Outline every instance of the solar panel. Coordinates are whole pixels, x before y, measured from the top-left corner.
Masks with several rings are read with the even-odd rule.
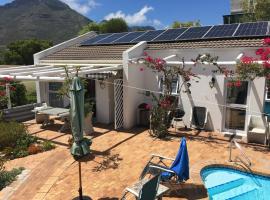
[[[115,33],[108,37],[104,39],[97,42],[96,44],[107,44],[111,43],[116,40],[128,34],[128,32],[123,32],[125,33]]]
[[[249,23],[241,24],[234,35],[235,37],[246,36],[262,36],[267,34],[268,24],[268,22],[256,22],[252,23]]]
[[[192,27],[190,28],[178,38],[177,39],[177,40],[181,40],[196,39],[201,39],[207,32],[211,27],[212,26],[207,26],[203,27]]]
[[[90,38],[90,39],[85,41],[81,43],[82,46],[89,45],[95,44],[94,43],[99,41],[113,34],[109,33],[111,34],[109,34],[102,34],[95,36],[97,37]]]
[[[177,29],[169,29],[167,30],[163,33],[153,40],[151,41],[170,41],[174,40],[178,37],[185,31],[188,29],[186,28],[181,28]]]
[[[142,32],[131,32],[128,34],[114,41],[113,43],[129,43],[133,40],[139,37],[145,33],[147,32],[143,31],[140,31]]]
[[[228,24],[226,25],[221,25],[213,26],[209,32],[203,37],[205,38],[217,38],[228,37],[232,37],[237,28],[239,24]]]
[[[149,31],[136,39],[131,42],[149,41],[148,42],[152,40],[158,36],[163,32],[165,31],[163,30],[158,30],[154,31]]]

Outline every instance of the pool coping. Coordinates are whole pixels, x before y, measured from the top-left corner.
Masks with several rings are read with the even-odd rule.
[[[251,167],[249,168],[245,166],[247,168],[241,168],[237,166],[224,163],[225,164],[215,163],[217,164],[212,164],[205,166],[202,168],[201,167],[200,173],[200,175],[203,170],[211,167],[228,168],[240,171],[246,173],[253,174],[261,176],[268,178],[270,178],[270,174],[269,173],[265,173],[260,171],[259,172],[257,168],[253,169]],[[235,163],[234,161],[233,163]]]

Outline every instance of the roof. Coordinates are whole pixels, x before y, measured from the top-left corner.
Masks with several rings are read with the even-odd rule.
[[[51,60],[49,61],[58,60],[122,60],[122,55],[124,51],[130,48],[136,44],[109,45],[87,46],[81,46],[77,44],[59,51],[47,56],[42,58],[41,60]],[[220,40],[198,41],[186,41],[167,43],[169,42],[155,43],[148,43],[146,50],[151,50],[174,49],[184,49],[207,48],[226,48],[249,47],[262,47],[262,39],[232,39],[230,40]]]
[[[229,40],[219,40],[199,41],[187,41],[168,43],[149,43],[147,49],[148,50],[152,50],[171,49],[186,49],[205,48],[228,48],[247,47],[261,47],[262,45],[262,39],[237,39],[231,40],[233,39]]]
[[[41,60],[122,60],[122,56],[123,52],[133,46],[134,45],[128,44],[130,45],[120,45],[92,46],[81,46],[77,44],[59,51],[47,56],[42,58]]]

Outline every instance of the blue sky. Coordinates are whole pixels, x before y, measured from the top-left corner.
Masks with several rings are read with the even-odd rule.
[[[203,25],[207,25],[222,24],[222,16],[225,14],[229,14],[230,10],[230,0],[61,0],[69,5],[73,9],[95,21],[100,21],[104,19],[109,19],[115,17],[122,17],[127,21],[129,25],[151,25],[157,28],[164,28],[170,26],[174,20],[183,21],[200,20]],[[13,0],[0,0],[0,5],[2,5]]]

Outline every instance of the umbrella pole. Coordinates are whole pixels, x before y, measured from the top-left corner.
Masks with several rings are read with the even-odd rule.
[[[79,160],[78,164],[79,162],[79,191],[78,189],[79,195],[79,200],[83,200],[82,188],[82,184],[81,171],[81,163]]]

